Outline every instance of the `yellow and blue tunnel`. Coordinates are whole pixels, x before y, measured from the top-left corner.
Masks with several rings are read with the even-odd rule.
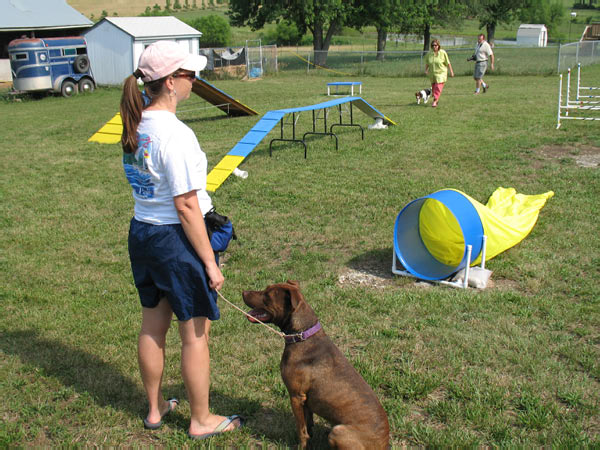
[[[408,203],[397,216],[394,231],[394,248],[396,256],[407,271],[417,278],[434,281],[448,278],[465,267],[468,261],[468,246],[471,246],[471,264],[477,264],[481,261],[483,246],[483,235],[487,238],[485,256],[486,261],[517,244],[529,234],[536,222],[540,211],[548,199],[555,194],[551,191],[537,195],[526,195],[516,193],[515,189],[499,187],[492,195],[485,206],[462,192],[452,189],[441,190]]]

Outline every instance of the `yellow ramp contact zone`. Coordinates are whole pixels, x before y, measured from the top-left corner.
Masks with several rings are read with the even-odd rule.
[[[244,156],[225,155],[221,161],[211,170],[207,177],[207,191],[215,192],[218,188],[240,164],[244,160]]]
[[[120,113],[118,113],[111,119],[101,128],[93,135],[87,140],[90,142],[96,142],[104,144],[115,144],[120,142],[123,128],[122,121]]]

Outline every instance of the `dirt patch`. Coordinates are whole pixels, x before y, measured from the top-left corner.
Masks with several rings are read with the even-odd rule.
[[[579,167],[590,168],[594,168],[600,166],[600,147],[588,145],[564,146],[545,146],[534,152],[547,160],[562,160],[566,158],[574,160]]]
[[[391,285],[393,280],[391,270],[390,271],[389,275],[382,275],[373,274],[363,270],[351,268],[347,269],[339,276],[338,281],[341,285],[363,286],[380,289]]]
[[[392,261],[392,256],[391,251],[385,250],[381,250],[361,257],[351,261],[349,265],[338,277],[338,283],[342,285],[358,286],[362,286],[381,289],[394,284],[394,276],[391,271]]]

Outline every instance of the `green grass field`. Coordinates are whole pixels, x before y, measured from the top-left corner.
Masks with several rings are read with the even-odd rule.
[[[377,393],[389,416],[393,446],[600,446],[600,239],[598,227],[600,187],[598,122],[567,121],[556,131],[557,76],[509,76],[498,74],[487,77],[491,87],[486,95],[472,96],[474,81],[466,74],[449,80],[437,109],[415,105],[414,92],[428,85],[426,78],[363,77],[363,98],[399,124],[386,130],[366,131],[363,141],[357,129],[339,130],[339,151],[330,138],[310,137],[306,161],[300,145],[275,144],[272,158],[265,140],[240,166],[250,174],[246,180],[230,177],[212,197],[219,210],[233,219],[239,237],[224,256],[225,297],[242,307],[241,292],[288,279],[297,279],[328,334]],[[179,372],[179,340],[175,323],[169,333],[164,395],[181,398],[181,405],[158,432],[144,431],[145,399],[137,368],[136,340],[141,314],[129,267],[126,238],[133,207],[130,189],[123,175],[120,146],[88,143],[87,139],[118,111],[119,89],[103,89],[68,99],[56,96],[12,101],[3,91],[0,102],[2,153],[0,263],[0,447],[83,446],[177,447],[190,444],[186,436],[189,410]],[[483,291],[454,289],[391,275],[394,220],[409,201],[444,188],[458,188],[484,204],[497,186],[512,187],[525,195],[554,191],[531,234],[523,242],[488,262],[493,284]],[[213,445],[238,447],[287,448],[297,445],[294,421],[278,367],[283,345],[279,337],[247,322],[239,312],[221,302],[222,317],[211,329],[212,385],[211,406],[217,414],[240,413],[248,418],[245,430],[214,439]],[[333,76],[312,71],[307,74],[282,73],[255,82],[215,81],[216,86],[260,112],[326,101],[326,84]],[[200,99],[190,99],[182,118],[194,129],[212,168],[257,121],[256,117],[230,119]],[[585,84],[600,86],[600,65],[583,68]],[[325,447],[329,425],[317,420],[316,449]],[[301,114],[297,128],[308,132],[310,117]],[[366,127],[372,121],[356,110],[354,120]]]

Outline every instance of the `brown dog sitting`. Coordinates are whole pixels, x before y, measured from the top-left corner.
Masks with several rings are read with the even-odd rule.
[[[316,314],[304,299],[296,282],[289,281],[285,283],[272,285],[262,291],[243,291],[243,300],[252,309],[248,314],[261,321],[276,324],[285,335],[285,347],[280,366],[282,377],[289,393],[301,447],[306,448],[308,443],[315,413],[334,425],[328,437],[330,446],[339,449],[387,449],[389,445],[389,423],[385,412],[373,391],[321,328]]]

